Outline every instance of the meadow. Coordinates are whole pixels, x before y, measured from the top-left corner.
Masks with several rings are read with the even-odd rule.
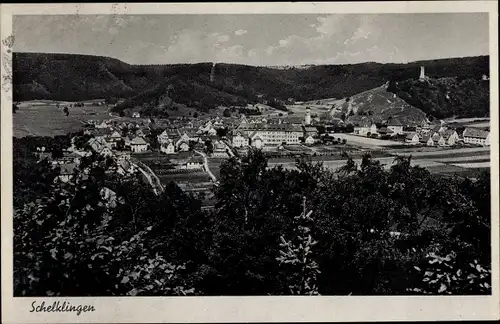
[[[46,102],[31,102],[21,103],[20,108],[17,112],[13,114],[13,137],[36,136],[45,136],[64,135],[71,132],[76,132],[82,129],[85,121],[96,120],[100,121],[111,118],[109,114],[108,109],[104,106],[91,105],[75,108],[69,108],[69,115],[66,117],[62,107],[58,108],[53,104]]]

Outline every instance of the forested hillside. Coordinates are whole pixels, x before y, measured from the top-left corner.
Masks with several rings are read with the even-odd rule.
[[[344,98],[382,85],[388,81],[401,81],[400,88],[397,92],[405,101],[437,116],[446,116],[454,111],[470,111],[469,106],[480,106],[482,98],[488,95],[484,87],[471,85],[479,81],[484,74],[489,75],[489,57],[487,56],[415,62],[406,64],[382,64],[373,62],[349,65],[322,65],[305,68],[294,68],[280,69],[220,63],[215,65],[213,81],[209,79],[212,69],[212,63],[166,65],[130,65],[112,58],[85,55],[26,53],[14,53],[13,61],[14,85],[14,100],[19,101],[38,99],[61,100],[83,100],[99,98],[115,99],[120,98],[132,98],[118,109],[132,108],[136,105],[151,104],[156,105],[161,98],[167,96],[175,103],[192,105],[200,109],[211,109],[218,105],[255,103],[259,97],[263,99],[285,99],[292,98],[298,101],[304,101],[325,98]],[[409,89],[411,82],[405,87],[404,80],[417,79],[422,65],[426,67],[426,75],[432,79],[447,78],[455,78],[457,84],[451,88],[468,87],[464,93],[470,93],[470,103],[460,107],[461,95],[457,96],[457,101],[452,108],[440,105],[430,107],[435,101],[423,103],[420,95]],[[171,91],[165,92],[170,87]]]
[[[436,79],[429,79],[423,82],[413,79],[406,80],[399,82],[393,82],[388,89],[411,105],[419,108],[429,115],[438,118],[442,118],[454,116],[459,117],[484,117],[489,116],[489,81],[476,78],[467,78],[463,79],[455,78],[440,78]]]

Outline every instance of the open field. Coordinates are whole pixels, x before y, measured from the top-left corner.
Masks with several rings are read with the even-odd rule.
[[[201,170],[197,172],[181,173],[176,173],[160,175],[158,176],[162,184],[164,185],[170,182],[170,181],[179,182],[187,182],[191,183],[202,182],[210,182],[210,178],[207,173],[202,170]]]
[[[484,168],[490,168],[491,166],[490,161],[486,162],[476,162],[460,163],[456,163],[452,164],[452,165],[469,169]]]
[[[306,113],[306,108],[308,107],[310,108],[310,112],[313,116],[315,114],[320,115],[328,112],[331,107],[331,104],[325,105],[319,104],[321,105],[313,104],[303,104],[299,105],[286,105],[287,109],[291,112],[293,112],[293,116],[303,117]]]
[[[13,136],[18,137],[31,136],[46,136],[63,135],[72,132],[76,132],[82,129],[83,123],[89,120],[103,120],[111,118],[106,107],[93,105],[69,109],[69,115],[65,116],[62,107],[58,108],[52,104],[45,104],[38,102],[36,104],[22,103],[20,108],[17,112],[13,114]]]
[[[367,148],[373,148],[388,147],[397,145],[401,145],[401,142],[394,141],[388,140],[383,140],[354,135],[350,134],[340,133],[335,133],[330,135],[336,138],[346,139],[348,144],[361,146]]]
[[[451,118],[445,119],[445,122],[450,123],[464,123],[483,122],[489,122],[491,118],[487,117],[472,117],[470,118]]]
[[[488,120],[488,122],[475,122],[467,124],[464,124],[465,126],[477,128],[488,128],[492,125],[491,124]]]
[[[489,154],[485,155],[480,155],[462,156],[444,157],[434,158],[433,160],[440,162],[446,163],[449,162],[461,163],[472,162],[489,162],[490,158]]]
[[[478,147],[476,148],[446,149],[434,150],[427,152],[415,152],[403,154],[398,154],[398,152],[391,152],[394,156],[379,156],[376,154],[372,154],[374,160],[378,161],[386,168],[390,168],[394,161],[395,155],[412,155],[412,165],[426,168],[431,172],[443,174],[455,174],[461,176],[475,176],[477,171],[490,168],[490,153],[489,148]],[[335,170],[345,165],[347,160],[337,155],[338,156],[322,156],[312,157],[312,161],[322,161],[324,166],[329,169]],[[281,165],[286,169],[295,169],[295,159],[286,157],[281,158],[273,158],[269,160],[269,167]],[[361,158],[357,157],[353,160],[359,165],[361,162]]]
[[[412,155],[412,157],[423,157],[432,156],[436,157],[439,156],[455,154],[458,156],[463,156],[463,154],[472,153],[476,153],[479,155],[489,154],[491,148],[487,147],[480,147],[454,148],[446,148],[432,147],[428,147],[427,150],[424,148],[419,149],[419,151],[400,150],[391,151],[390,154],[401,155]]]

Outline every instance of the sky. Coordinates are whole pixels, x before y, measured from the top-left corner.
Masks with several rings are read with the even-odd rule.
[[[164,64],[210,62],[236,63],[263,66],[317,64],[344,64],[365,62],[398,63],[429,59],[485,55],[489,53],[488,13],[434,13],[430,14],[336,14],[320,15],[316,14],[188,15],[22,15],[13,17],[13,33],[15,37],[14,51],[25,52],[68,53],[98,55],[113,57],[130,64]]]

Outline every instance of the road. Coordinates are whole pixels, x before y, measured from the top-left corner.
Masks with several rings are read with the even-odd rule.
[[[223,141],[223,142],[226,146],[227,151],[228,151],[230,156],[233,157],[235,156],[234,151],[233,153],[232,148],[230,144],[228,144],[228,141]]]
[[[208,164],[208,159],[205,153],[198,151],[194,150],[194,152],[203,157],[204,161],[204,168],[207,173],[211,178],[214,183],[217,183],[217,179],[215,176],[211,171]]]
[[[131,160],[131,162],[146,178],[151,186],[153,190],[156,195],[164,191],[164,187],[162,185],[160,180],[156,174],[146,165],[140,161],[136,161],[132,162]]]

